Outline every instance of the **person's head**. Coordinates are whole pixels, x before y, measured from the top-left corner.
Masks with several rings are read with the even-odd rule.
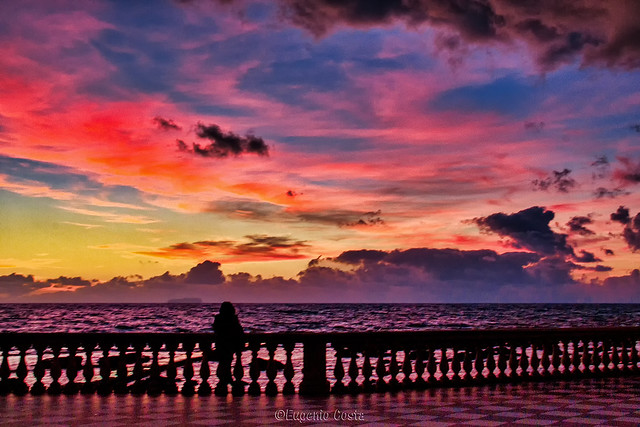
[[[224,316],[231,316],[235,315],[235,309],[231,302],[227,301],[225,301],[221,304],[220,308],[219,313]]]

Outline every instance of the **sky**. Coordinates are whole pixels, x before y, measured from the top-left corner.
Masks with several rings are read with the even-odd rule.
[[[0,21],[0,302],[161,302],[177,298],[197,298],[210,302],[640,302],[640,5],[637,1],[393,0],[328,0],[36,1],[2,2]]]

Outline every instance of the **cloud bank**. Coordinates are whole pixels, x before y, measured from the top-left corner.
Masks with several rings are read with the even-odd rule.
[[[550,70],[576,60],[585,66],[600,66],[627,69],[640,68],[640,23],[636,18],[640,13],[640,4],[633,1],[604,2],[593,0],[530,1],[492,0],[418,0],[408,1],[396,0],[373,2],[366,0],[349,0],[338,2],[330,0],[282,0],[285,14],[291,22],[307,30],[318,38],[340,27],[368,28],[391,25],[402,21],[409,29],[426,25],[450,34],[448,46],[454,48],[460,45],[459,39],[476,44],[506,44],[525,43],[534,54],[539,65],[544,69]]]

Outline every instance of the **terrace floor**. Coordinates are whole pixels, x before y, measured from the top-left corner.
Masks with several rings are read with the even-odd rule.
[[[337,424],[360,425],[469,425],[486,426],[509,425],[640,425],[640,377],[627,377],[562,382],[528,383],[523,384],[441,389],[380,394],[367,394],[310,398],[298,396],[256,397],[249,396],[221,398],[217,397],[147,396],[29,396],[19,397],[11,395],[0,397],[0,426],[48,425],[99,425],[120,426],[143,425],[165,426],[267,425],[333,425]],[[300,421],[301,416],[313,418]]]

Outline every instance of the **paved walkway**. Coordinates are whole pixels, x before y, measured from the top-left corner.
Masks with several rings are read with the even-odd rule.
[[[306,398],[298,396],[219,398],[215,397],[149,396],[50,396],[0,397],[0,426],[61,425],[105,425],[126,426],[137,425],[162,426],[269,425],[425,425],[429,426],[460,425],[492,426],[503,425],[607,425],[640,426],[640,377],[551,383],[535,383],[453,389],[435,389],[422,392],[413,391],[394,394],[378,394],[350,396],[332,396],[324,398]]]

